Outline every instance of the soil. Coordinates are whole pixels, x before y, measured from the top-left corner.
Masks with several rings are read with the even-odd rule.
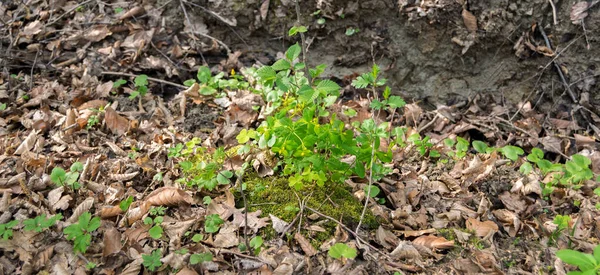
[[[552,58],[530,51],[520,57],[515,54],[515,43],[536,24],[544,29],[568,74],[567,79],[572,83],[597,74],[600,48],[593,45],[599,40],[600,14],[591,12],[586,19],[586,37],[581,25],[574,25],[569,18],[571,7],[576,1],[559,1],[556,5],[556,18],[558,24],[554,24],[552,8],[546,0],[507,1],[471,1],[465,6],[477,19],[477,30],[470,35],[463,22],[461,1],[421,1],[424,8],[417,10],[414,4],[400,8],[398,3],[411,2],[402,0],[395,4],[390,1],[301,1],[302,24],[310,26],[306,41],[311,41],[308,53],[310,65],[328,64],[326,75],[342,79],[356,73],[364,73],[375,62],[383,67],[393,91],[403,96],[435,105],[444,104],[450,105],[475,93],[491,94],[509,106],[515,106],[526,98],[539,104],[545,113],[561,98],[567,103],[571,100],[563,94],[564,89],[553,66],[548,66]],[[245,55],[267,62],[297,40],[296,36],[288,40],[287,30],[296,23],[293,0],[271,1],[266,19],[261,21],[259,13],[261,1],[212,1],[208,7],[226,18],[237,20],[237,27],[226,27],[224,23],[206,14],[199,8],[192,11],[204,20],[210,35],[223,41],[232,51],[241,50]],[[542,36],[538,31],[531,33],[534,45],[545,45]],[[463,55],[463,48],[452,40],[469,41],[474,43]],[[356,28],[360,31],[350,37],[345,34],[347,28]],[[594,88],[588,85],[576,92],[588,92]],[[321,17],[327,20],[321,26],[316,22]],[[600,100],[600,95],[594,94],[590,100]],[[178,20],[169,20],[176,27]],[[437,7],[426,8],[435,2]],[[319,15],[311,15],[320,9]]]

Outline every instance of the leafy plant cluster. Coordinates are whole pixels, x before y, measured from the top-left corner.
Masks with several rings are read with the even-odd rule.
[[[193,79],[186,80],[183,84],[187,86],[191,86],[197,83],[199,84],[199,93],[202,95],[214,95],[221,91],[221,92],[225,89],[243,89],[248,87],[248,83],[244,81],[242,76],[234,74],[236,72],[232,70],[230,79],[225,79],[225,73],[221,72],[213,76],[209,68],[205,66],[201,66],[198,70],[197,75],[197,80]]]
[[[243,130],[237,137],[239,143],[243,145],[238,152],[242,154],[249,152],[250,148],[269,149],[280,158],[283,174],[289,177],[289,185],[297,190],[310,186],[323,186],[326,181],[341,182],[346,178],[354,174],[364,178],[371,169],[375,180],[390,171],[383,164],[392,160],[391,147],[396,144],[394,140],[385,151],[379,150],[381,138],[390,139],[389,122],[378,123],[372,118],[347,125],[330,111],[330,107],[337,101],[340,94],[340,85],[330,80],[320,80],[319,76],[325,71],[325,65],[320,65],[308,70],[310,79],[304,73],[305,64],[297,61],[301,51],[300,45],[295,44],[286,51],[285,58],[278,60],[271,66],[265,66],[248,73],[254,78],[261,89],[255,92],[260,93],[268,104],[263,111],[269,116],[257,129]],[[362,75],[351,84],[357,88],[372,88],[374,94],[378,93],[375,88],[385,85],[386,80],[379,77],[379,67],[374,65],[372,71]],[[383,101],[375,100],[372,105],[375,109],[395,109],[404,106],[404,101],[399,97],[390,95],[390,89],[386,88]],[[356,157],[351,163],[342,161],[347,155]]]
[[[571,155],[571,159],[566,161],[565,164],[557,163],[553,163],[548,160],[544,159],[544,152],[538,148],[533,148],[530,154],[527,155],[527,162],[523,163],[519,170],[525,174],[530,174],[533,170],[533,163],[537,167],[543,176],[550,174],[552,174],[551,179],[542,185],[542,194],[545,198],[550,195],[556,187],[560,186],[578,189],[587,180],[593,179],[594,175],[590,167],[591,163],[590,159],[580,154]],[[600,189],[593,191],[600,196]]]
[[[78,252],[85,253],[91,242],[91,233],[99,228],[101,222],[99,217],[93,217],[89,212],[85,212],[79,217],[78,222],[70,225],[64,228],[63,231],[67,239],[74,242],[74,252]],[[40,233],[56,224],[60,220],[64,217],[59,213],[51,217],[48,217],[44,214],[29,219],[23,220],[23,230],[28,231],[32,231]],[[14,231],[19,225],[19,221],[13,220],[4,224],[0,224],[0,236],[5,240],[9,240],[13,235]]]

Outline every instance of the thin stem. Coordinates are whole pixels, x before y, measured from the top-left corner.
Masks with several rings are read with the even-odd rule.
[[[304,70],[306,77],[309,83],[312,83],[311,77],[309,73],[308,66],[306,62],[307,56],[306,42],[304,33],[300,33],[301,40],[302,46],[301,44],[302,56],[302,61],[305,65]],[[295,2],[295,6],[297,18],[297,25],[301,25],[300,19],[301,17],[299,2],[301,0],[296,0]]]

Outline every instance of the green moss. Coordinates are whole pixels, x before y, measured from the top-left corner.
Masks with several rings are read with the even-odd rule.
[[[328,182],[322,187],[316,187],[310,190],[297,192],[297,197],[293,188],[289,187],[287,178],[282,177],[260,178],[255,174],[249,174],[244,178],[244,182],[247,186],[246,191],[246,197],[250,212],[261,210],[264,217],[271,214],[287,222],[291,222],[296,217],[299,206],[298,196],[301,200],[306,199],[307,206],[340,221],[350,228],[355,228],[359,221],[364,205],[353,196],[346,185]],[[329,239],[333,236],[337,224],[324,218],[320,218],[314,221],[307,218],[313,212],[306,209],[302,218],[302,225],[317,225],[324,228],[326,232],[302,231],[303,235],[308,238],[315,247],[321,246],[322,242]],[[377,218],[368,210],[362,222],[362,227],[368,229],[375,229],[378,225]],[[277,234],[271,227],[262,229],[263,238],[268,239],[278,238]],[[234,192],[237,207],[243,207],[243,202],[237,188]],[[297,227],[297,223],[289,230],[293,232]]]

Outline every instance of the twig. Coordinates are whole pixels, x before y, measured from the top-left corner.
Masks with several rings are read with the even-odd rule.
[[[562,69],[558,63],[555,58],[552,62],[557,70],[558,73],[561,80],[565,86],[567,90],[569,95],[574,103],[577,103],[578,101],[573,92],[571,88],[562,71]],[[552,46],[545,32],[542,27],[538,26],[538,28],[544,39],[546,46],[551,50],[552,50]]]
[[[68,14],[74,11],[81,6],[82,6],[93,1],[94,0],[88,0],[80,4],[78,4],[74,7],[62,14],[54,20],[44,25],[44,28],[49,26],[55,23],[63,17]]]
[[[304,71],[309,83],[312,83],[311,77],[308,68],[308,64],[306,63],[307,55],[306,44],[305,37],[304,33],[301,32],[300,34],[302,46],[301,45],[303,63],[305,64],[304,69]],[[297,18],[297,25],[301,25],[300,19],[301,15],[299,3],[300,0],[296,0],[295,3],[295,7]]]
[[[369,183],[368,185],[367,192],[364,205],[358,224],[356,228],[356,232],[359,232],[362,221],[366,212],[367,207],[370,199],[371,187],[373,184],[373,169],[375,150],[375,139],[378,137],[375,137],[372,144],[371,161],[369,171]]]
[[[554,26],[555,25],[559,24],[558,23],[557,21],[556,8],[554,3],[553,0],[548,0],[549,4],[550,3],[552,11],[553,17]]]
[[[39,49],[36,53],[35,58],[33,64],[31,68],[30,75],[30,84],[29,86],[30,90],[33,89],[34,82],[33,75],[34,69],[36,65],[38,57],[40,53],[40,51]]]
[[[189,87],[179,84],[164,80],[150,77],[147,78],[147,80],[155,82],[170,85],[179,88],[184,89],[188,89]],[[105,71],[100,73],[106,75],[125,76],[132,77],[137,77],[138,75],[127,73],[117,72]]]
[[[180,1],[180,5],[188,23],[194,32],[197,32],[194,25],[191,22],[191,21],[188,16],[185,6],[181,0]],[[198,49],[198,52],[202,58],[203,64],[209,65],[208,64],[203,55],[201,49]],[[195,40],[196,39],[195,36],[193,36],[191,37]]]

